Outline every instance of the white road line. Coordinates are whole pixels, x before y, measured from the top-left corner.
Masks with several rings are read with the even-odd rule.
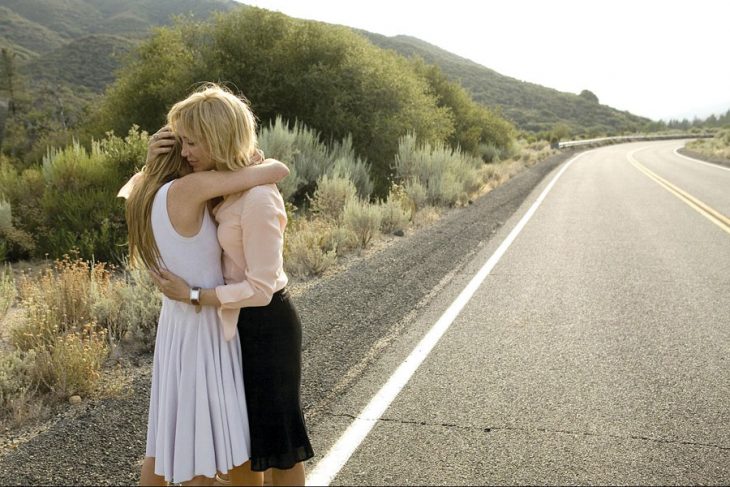
[[[306,479],[306,485],[317,485],[326,486],[330,484],[387,409],[456,318],[491,271],[534,214],[556,182],[572,163],[589,151],[577,155],[567,162],[552,180],[502,243],[448,308],[386,382],[327,453],[315,466]]]
[[[684,155],[678,152],[679,148],[675,148],[673,152],[675,155],[693,162],[703,164],[714,168],[723,170],[730,171],[730,168],[715,164],[710,163]]]

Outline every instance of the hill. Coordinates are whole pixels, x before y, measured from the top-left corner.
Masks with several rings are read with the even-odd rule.
[[[641,117],[600,104],[588,97],[559,91],[532,83],[521,81],[504,75],[416,38],[405,36],[388,37],[365,31],[358,31],[380,47],[393,50],[408,57],[419,56],[427,62],[438,65],[449,78],[462,84],[471,94],[476,101],[491,107],[498,107],[504,116],[512,121],[523,130],[535,132],[551,130],[557,123],[564,123],[577,133],[613,133],[626,130],[632,131],[652,121]]]
[[[66,83],[71,86],[86,88],[94,92],[100,92],[115,79],[115,71],[119,66],[125,55],[134,47],[134,42],[127,38],[114,35],[100,34],[92,34],[72,41],[49,53],[30,60],[23,68],[23,72],[35,83],[39,81],[46,81],[50,83]]]
[[[187,16],[203,20],[216,11],[228,11],[246,6],[230,0],[0,0],[0,47],[9,47],[15,50],[19,73],[27,78],[65,86],[72,90],[77,86],[91,93],[100,93],[114,78],[114,70],[121,65],[124,54],[128,52],[156,26],[170,24],[175,16]],[[650,120],[603,105],[591,97],[562,92],[509,77],[413,37],[405,36],[388,37],[365,31],[357,31],[377,46],[395,51],[408,57],[417,56],[440,67],[447,77],[462,84],[478,103],[497,109],[523,131],[548,132],[560,124],[575,134],[611,134],[635,130],[648,124]]]
[[[0,8],[4,8],[11,12],[15,20],[22,18],[26,22],[41,26],[68,42],[92,34],[106,33],[138,38],[145,37],[148,33],[150,27],[171,23],[171,17],[177,15],[189,15],[195,18],[207,18],[213,11],[226,11],[241,5],[233,0],[54,0],[0,0]],[[0,30],[0,36],[6,37],[5,33]],[[42,52],[48,52],[53,48],[47,48]]]
[[[79,86],[98,93],[114,80],[114,72],[121,64],[124,54],[130,51],[137,42],[147,37],[153,27],[170,24],[175,16],[187,16],[193,18],[205,19],[216,11],[227,11],[242,5],[231,0],[0,0],[0,48],[10,47],[16,54],[19,72],[34,82],[40,80],[55,84],[65,84],[72,88]]]
[[[19,15],[5,6],[0,6],[0,46],[5,47],[9,47],[19,54],[21,59],[28,59],[43,53],[49,52],[63,45],[65,41],[63,37],[42,25],[29,20]]]

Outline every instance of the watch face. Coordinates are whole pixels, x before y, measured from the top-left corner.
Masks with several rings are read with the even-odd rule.
[[[190,294],[190,298],[191,304],[195,305],[199,305],[201,303],[199,302],[200,296],[200,289],[199,287],[195,287],[191,289]]]

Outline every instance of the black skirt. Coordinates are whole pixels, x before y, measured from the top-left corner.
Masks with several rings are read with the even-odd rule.
[[[297,312],[285,289],[274,294],[271,303],[267,306],[242,308],[238,320],[238,330],[242,348],[243,374],[251,437],[251,468],[255,471],[263,471],[269,468],[288,469],[297,463],[313,457],[313,452],[306,430],[300,399],[302,328]]]

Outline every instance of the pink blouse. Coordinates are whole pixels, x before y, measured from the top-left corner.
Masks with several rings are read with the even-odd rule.
[[[212,211],[218,224],[218,239],[223,250],[223,273],[226,284],[216,287],[215,292],[221,304],[218,312],[223,324],[224,335],[227,341],[235,336],[240,308],[264,306],[269,304],[274,293],[284,288],[289,280],[283,269],[283,254],[284,232],[287,222],[284,202],[275,184],[269,184],[255,187],[245,192],[229,195]]]

